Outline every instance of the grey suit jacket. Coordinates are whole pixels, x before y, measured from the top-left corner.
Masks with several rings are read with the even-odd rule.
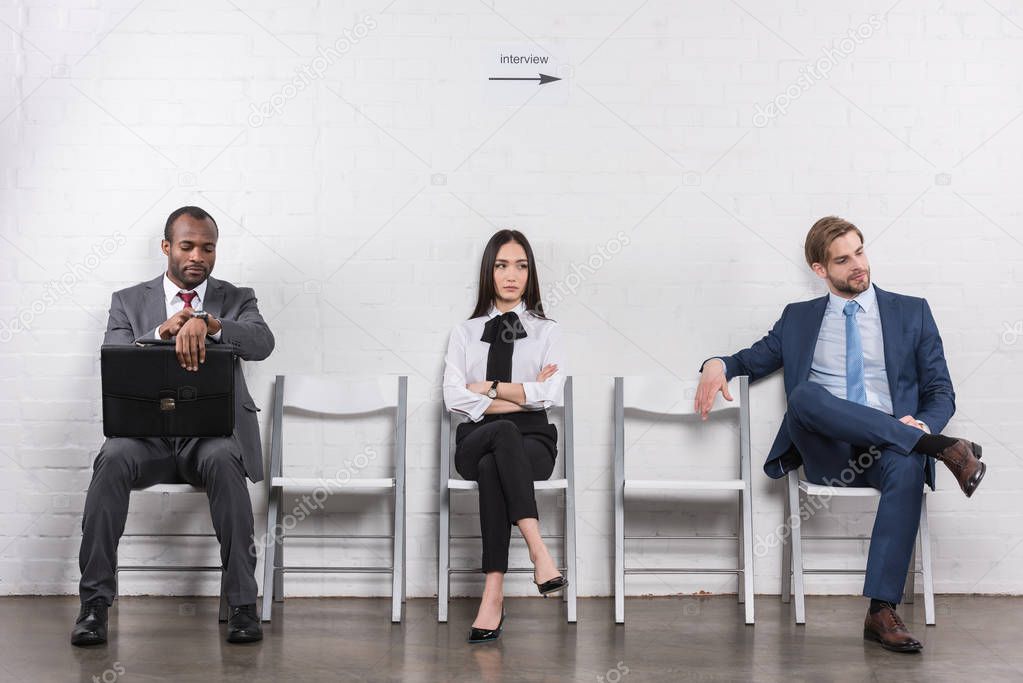
[[[256,296],[251,288],[237,287],[230,283],[209,277],[203,309],[222,323],[222,333],[219,343],[231,346],[239,359],[259,361],[267,358],[274,348],[274,337],[258,310]],[[162,276],[113,293],[104,344],[133,344],[137,338],[150,337],[155,329],[167,319],[165,299]],[[256,414],[259,410],[249,394],[240,366],[240,362],[236,360],[235,383],[235,426],[233,437],[238,442],[247,476],[255,483],[263,479],[263,456]]]

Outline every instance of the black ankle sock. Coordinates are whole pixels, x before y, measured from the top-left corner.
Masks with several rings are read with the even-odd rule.
[[[870,602],[869,613],[874,614],[881,610],[884,607],[888,607],[894,610],[895,609],[895,605],[891,603],[874,599],[871,599]]]
[[[918,441],[913,450],[930,456],[935,456],[943,450],[955,444],[957,440],[950,437],[938,434],[924,434]]]

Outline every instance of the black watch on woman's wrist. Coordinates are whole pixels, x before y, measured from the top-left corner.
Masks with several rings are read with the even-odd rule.
[[[490,388],[487,393],[487,396],[492,399],[496,399],[498,395],[497,389],[499,382],[497,379],[492,384]]]

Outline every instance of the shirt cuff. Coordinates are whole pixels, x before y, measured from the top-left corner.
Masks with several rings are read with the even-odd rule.
[[[216,342],[220,342],[223,331],[222,327],[217,333],[213,334],[206,335],[211,339]]]
[[[493,402],[493,399],[484,395],[480,395],[480,399],[467,414],[470,419],[474,422],[479,422],[485,414],[485,412]]]
[[[723,358],[717,357],[714,357],[707,359],[701,367],[701,373],[708,362],[716,360],[720,362],[722,370],[727,376],[727,365]]]
[[[161,339],[160,331],[160,327],[158,326],[151,334],[151,338],[156,339]]]
[[[525,409],[529,409],[536,410],[549,408],[554,402],[544,396],[543,383],[539,382],[522,382],[525,403],[521,406]]]

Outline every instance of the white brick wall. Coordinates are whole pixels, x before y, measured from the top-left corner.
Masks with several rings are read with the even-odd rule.
[[[1023,11],[1009,3],[908,1],[865,3],[580,2],[238,2],[236,8],[154,0],[123,2],[9,2],[0,7],[0,323],[0,593],[74,593],[83,498],[101,436],[97,351],[111,291],[161,273],[159,234],[166,213],[185,203],[207,207],[222,225],[218,277],[254,287],[279,342],[271,359],[245,368],[266,427],[272,376],[292,372],[410,375],[409,476],[409,595],[435,592],[438,385],[447,331],[470,311],[480,249],[496,226],[520,227],[534,241],[544,292],[558,292],[552,313],[565,327],[576,378],[580,594],[610,593],[611,376],[653,373],[692,377],[702,358],[746,346],[774,323],[784,303],[823,291],[802,263],[801,240],[814,218],[838,212],[866,230],[876,281],[885,288],[928,297],[942,331],[960,409],[947,431],[983,442],[990,473],[976,498],[966,501],[945,471],[931,500],[937,591],[1017,594],[1023,591],[1022,494],[1023,254],[1018,162],[1023,145]],[[668,533],[727,528],[730,503],[655,499],[634,508],[633,522]],[[529,83],[487,84],[494,45],[550,54],[564,80],[542,88]],[[631,446],[630,455],[671,471],[711,469],[685,453],[711,436],[658,426]],[[129,528],[205,529],[209,523],[202,499],[136,498]],[[386,424],[372,422],[317,437],[290,432],[307,465],[385,441]],[[870,33],[768,121],[754,117],[853,29]],[[755,458],[762,461],[784,408],[780,381],[774,377],[753,389]],[[368,531],[386,522],[386,507],[361,498],[310,520],[311,528]],[[385,594],[383,578],[290,577],[290,594]],[[728,577],[630,578],[632,592],[733,591]],[[755,530],[763,538],[781,521],[781,486],[755,470]],[[125,577],[125,592],[214,591],[212,577],[157,575]],[[216,558],[202,548],[132,543],[122,562]],[[813,521],[837,529],[870,527],[867,503],[843,502]],[[309,543],[289,553],[289,561],[380,561],[379,552],[363,546],[334,555]],[[756,566],[758,593],[778,592],[781,555],[775,547]],[[630,245],[582,279],[579,267],[622,231]],[[689,549],[681,544],[637,547],[636,561],[653,566]],[[859,578],[813,578],[811,592],[859,592]],[[823,548],[813,560],[860,565],[862,548]],[[729,549],[709,547],[692,556],[707,564],[732,562]],[[266,503],[263,485],[252,487],[258,530]],[[457,578],[455,592],[477,591],[478,579]],[[524,580],[514,577],[508,592],[530,592]],[[54,295],[50,283],[66,277],[68,287]],[[462,547],[454,556],[472,560],[476,549]],[[20,315],[30,329],[10,330]]]

